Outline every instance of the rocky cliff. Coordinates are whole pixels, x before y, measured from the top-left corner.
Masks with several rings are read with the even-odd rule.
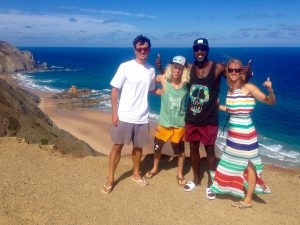
[[[21,51],[15,47],[6,42],[2,41],[0,41],[0,73],[11,73],[21,71],[25,71],[43,69],[41,70],[47,69],[47,64],[45,63],[39,64],[35,61],[33,56],[31,52],[27,51]]]
[[[10,85],[4,80],[0,79],[0,136],[15,136],[24,139],[28,143],[37,143],[41,145],[53,145],[54,148],[66,153],[72,153],[78,156],[95,155],[95,151],[90,146],[76,138],[67,132],[60,129],[38,108],[37,103],[40,99],[38,97],[14,85]]]

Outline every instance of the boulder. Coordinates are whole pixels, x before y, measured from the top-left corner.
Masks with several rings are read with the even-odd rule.
[[[15,47],[6,42],[2,41],[0,41],[0,73],[11,73],[23,71],[28,71],[40,69],[44,70],[48,68],[46,63],[44,63],[40,65],[38,65],[30,51],[21,51]]]

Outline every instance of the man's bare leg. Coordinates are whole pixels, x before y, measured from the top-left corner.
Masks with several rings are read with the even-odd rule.
[[[140,164],[142,156],[142,148],[133,148],[132,152],[133,168],[133,177],[136,179],[141,179],[140,170]]]
[[[200,181],[199,175],[200,169],[200,155],[199,150],[200,142],[198,141],[194,141],[196,142],[190,142],[190,155],[192,166],[193,173],[194,177],[193,182],[196,184],[194,185],[198,185]]]
[[[212,184],[212,179],[210,174],[209,171],[213,171],[215,170],[216,162],[216,158],[215,154],[214,147],[213,145],[208,145],[210,146],[205,146],[205,148],[207,155],[207,162],[208,178],[208,185],[206,186],[210,187]]]
[[[117,166],[120,160],[121,153],[122,147],[123,149],[123,144],[114,144],[114,145],[110,153],[109,158],[109,171],[107,183],[104,185],[107,187],[111,187],[113,184],[114,178],[114,174]]]

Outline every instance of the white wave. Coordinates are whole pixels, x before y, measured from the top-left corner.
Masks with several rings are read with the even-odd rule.
[[[111,95],[105,94],[103,94],[102,97],[105,98],[111,98]]]
[[[48,87],[50,86],[43,85],[39,85],[34,82],[31,78],[33,76],[28,76],[27,74],[23,74],[19,73],[15,75],[13,75],[13,78],[21,82],[19,83],[27,88],[35,90],[39,90],[40,91],[54,93],[61,92],[64,90],[52,88]],[[42,80],[39,82],[45,83],[49,83],[54,82],[51,80],[46,80],[42,81]]]
[[[42,86],[43,90],[45,90],[49,92],[55,93],[59,92],[63,92],[65,90],[61,89],[51,88],[48,86]]]
[[[83,70],[82,69],[68,68],[66,68],[62,66],[50,66],[49,68],[51,72],[75,72],[79,70]]]
[[[110,111],[111,109],[111,101],[109,100],[107,101],[102,101],[98,104],[97,108],[101,110]]]
[[[274,145],[273,143],[273,145],[259,144],[260,146],[269,150],[273,152],[277,152],[283,149],[283,146],[279,144]]]
[[[109,100],[107,101],[101,101],[101,103],[99,104],[104,105],[111,108],[111,101]]]
[[[61,66],[51,66],[48,68],[55,69],[61,69],[65,67]]]
[[[72,71],[76,72],[78,70],[76,69],[71,69],[67,68],[62,71],[70,72],[74,72]]]
[[[271,164],[283,167],[300,167],[300,152],[295,151],[290,149],[287,149],[288,147],[278,143],[276,143],[277,141],[273,139],[269,138],[259,137],[260,141],[264,143],[259,143],[260,148],[259,151],[265,163],[270,164]],[[222,151],[224,151],[226,144],[226,135],[219,135],[216,141],[216,146]]]
[[[39,82],[46,83],[53,83],[55,81],[51,80],[39,80]]]
[[[29,77],[33,77],[26,74],[18,73],[14,75],[13,74],[13,78],[20,80],[28,80],[31,78]]]
[[[65,90],[52,88],[51,87],[43,85],[38,85],[36,84],[32,81],[29,82],[25,84],[24,83],[25,87],[35,90],[38,90],[43,92],[52,93],[58,93],[63,91]]]

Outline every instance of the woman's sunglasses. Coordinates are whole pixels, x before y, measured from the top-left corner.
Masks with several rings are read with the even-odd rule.
[[[239,73],[243,70],[240,68],[235,68],[237,69],[229,68],[228,69],[228,73],[234,73],[232,72]]]

